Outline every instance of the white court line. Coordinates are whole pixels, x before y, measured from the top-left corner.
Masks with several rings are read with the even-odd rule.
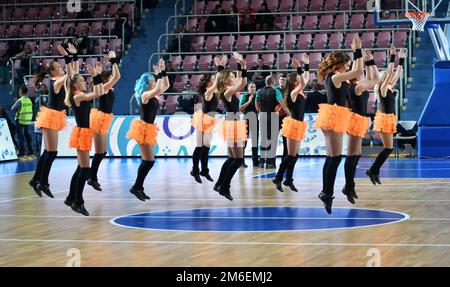
[[[392,247],[419,247],[442,248],[450,248],[450,243],[436,243],[438,244],[430,243],[344,243],[322,242],[260,242],[252,241],[248,242],[244,241],[170,241],[154,241],[146,240],[148,241],[130,240],[89,240],[55,239],[30,239],[8,238],[0,238],[0,242],[22,242],[45,243],[80,243],[113,244],[167,244],[190,245],[265,245],[297,246],[344,246],[365,247],[369,246]]]
[[[235,196],[234,200],[238,201],[239,200],[266,201],[270,202],[275,201],[279,202],[281,200],[285,201],[306,202],[321,202],[317,197],[309,198],[303,198],[299,197],[291,198],[277,198],[269,199],[247,198],[236,198]],[[446,199],[419,200],[413,199],[358,199],[357,202],[450,202],[450,200]],[[151,198],[148,202],[155,201],[186,201],[193,202],[197,203],[199,200],[204,201],[217,201],[215,202],[223,201],[221,197],[215,198],[165,198]],[[114,199],[110,198],[86,198],[86,201],[131,201],[138,202],[136,198],[118,198]],[[332,202],[348,202],[348,200],[344,199],[336,199]],[[54,198],[53,201],[64,201],[66,198]],[[122,191],[109,192],[111,193],[117,193]],[[285,207],[287,206],[281,205],[277,207]],[[266,207],[265,205],[260,207]]]

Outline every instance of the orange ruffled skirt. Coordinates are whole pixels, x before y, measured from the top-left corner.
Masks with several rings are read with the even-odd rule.
[[[352,112],[348,108],[336,105],[336,104],[332,105],[328,104],[319,104],[319,112],[318,117],[315,123],[315,128],[320,129],[333,131],[337,133],[345,133],[348,129],[352,115]]]
[[[105,113],[100,111],[96,109],[91,109],[90,116],[90,126],[94,133],[101,134],[103,135],[108,134],[109,129],[114,116],[112,113]]]
[[[222,138],[223,139],[228,142],[238,143],[239,142],[243,142],[247,140],[248,139],[247,130],[247,121],[245,120],[223,120],[221,125],[220,128],[220,134]]]
[[[292,118],[293,117],[285,117],[283,120],[281,134],[285,137],[294,140],[299,141],[303,140],[304,137],[306,132],[307,126],[306,122],[297,120]]]
[[[369,128],[369,118],[364,116],[362,116],[356,113],[352,113],[352,115],[349,126],[347,132],[350,135],[357,137],[364,138],[364,137],[366,133]]]
[[[93,133],[91,128],[86,128],[74,127],[72,131],[69,143],[69,147],[72,148],[83,151],[90,151],[92,146],[93,137]]]
[[[195,112],[192,118],[192,122],[191,123],[194,128],[203,133],[209,134],[213,134],[212,133],[217,122],[217,120],[213,117],[209,116],[209,115],[202,112],[202,110],[197,110],[199,111]]]
[[[148,144],[154,147],[157,143],[157,136],[159,129],[155,124],[146,123],[146,122],[140,119],[134,119],[126,136],[127,138],[135,140],[138,144]]]
[[[60,111],[48,108],[44,106],[41,106],[40,110],[37,115],[35,126],[38,128],[43,128],[52,130],[57,131],[61,131],[66,125],[67,124],[66,113],[64,110]]]
[[[397,132],[396,125],[397,127],[397,116],[394,114],[386,114],[381,112],[377,112],[375,116],[373,130],[385,133],[389,133],[393,134]]]

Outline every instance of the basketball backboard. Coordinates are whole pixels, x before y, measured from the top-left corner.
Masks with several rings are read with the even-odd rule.
[[[405,12],[426,12],[430,13],[430,17],[428,19],[427,24],[441,24],[450,23],[450,18],[447,14],[448,5],[450,0],[368,0],[368,9],[370,10],[372,4],[374,15],[375,24],[383,26],[398,25],[412,25],[411,21],[405,16]]]

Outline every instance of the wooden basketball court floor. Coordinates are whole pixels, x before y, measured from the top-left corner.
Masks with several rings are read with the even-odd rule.
[[[340,218],[327,215],[317,197],[321,187],[321,171],[324,158],[299,158],[294,175],[296,185],[301,191],[297,193],[287,190],[283,193],[276,191],[270,180],[274,171],[251,167],[241,168],[234,178],[231,191],[235,200],[230,202],[212,190],[213,183],[197,184],[189,174],[192,161],[188,158],[159,158],[146,180],[145,189],[152,199],[142,203],[127,191],[134,181],[140,159],[106,159],[100,168],[99,177],[104,191],[99,192],[86,185],[85,192],[85,205],[92,216],[86,217],[76,214],[63,204],[75,166],[75,159],[56,159],[50,177],[51,188],[55,195],[54,199],[37,197],[27,184],[36,162],[10,162],[0,164],[0,266],[66,266],[76,250],[80,266],[365,266],[373,264],[374,257],[380,266],[450,266],[450,160],[389,159],[382,172],[382,185],[373,186],[363,173],[374,158],[362,158],[358,166],[356,183],[359,200],[352,206],[340,192],[344,182],[342,161],[336,182],[334,213],[351,215],[355,209],[365,209],[396,212],[405,216],[403,220],[386,224],[365,226],[348,228],[329,228],[337,219],[352,224],[364,218]],[[182,218],[180,230],[173,230],[170,212],[160,222],[160,228],[131,228],[113,223],[114,218],[127,215],[160,211],[228,209],[241,210],[240,216],[253,207],[253,211],[269,206],[282,211],[290,207],[303,208],[303,217],[281,217],[268,218],[271,226],[280,226],[281,231],[244,231],[248,227],[252,228],[266,213],[251,212],[245,222],[239,221],[242,217],[214,217],[202,216],[202,226],[214,226],[213,221],[219,218],[240,231],[198,231],[196,212]],[[320,221],[323,228],[303,230],[290,230],[290,219],[298,223]],[[216,179],[224,158],[214,158],[210,160],[211,175]]]

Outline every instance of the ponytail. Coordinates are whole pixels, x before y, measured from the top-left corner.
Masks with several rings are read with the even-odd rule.
[[[322,81],[326,79],[327,75],[335,70],[335,68],[346,63],[351,60],[347,53],[341,52],[333,52],[330,54],[322,60],[317,71],[317,75],[318,79]]]
[[[151,74],[149,73],[145,73],[141,75],[141,76],[136,82],[134,90],[135,92],[135,98],[139,106],[142,102],[141,97],[145,90],[147,90],[150,84],[151,83],[155,81],[155,77]]]

